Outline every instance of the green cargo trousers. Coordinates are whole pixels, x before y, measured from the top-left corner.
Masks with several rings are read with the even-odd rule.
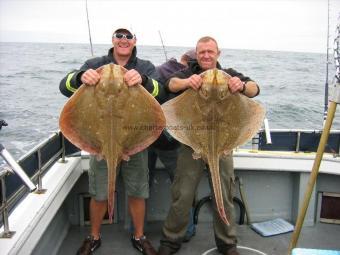
[[[205,166],[205,162],[201,159],[193,159],[193,150],[186,145],[182,145],[178,153],[177,168],[175,172],[175,178],[171,188],[172,196],[171,206],[163,227],[163,237],[161,241],[161,246],[166,246],[171,249],[174,254],[181,246],[181,241],[185,234],[189,222],[190,210],[192,206],[192,202],[195,196],[197,188],[204,172]],[[216,208],[215,200],[213,199],[214,203],[213,214],[213,226],[215,235],[215,239],[217,247],[220,252],[225,252],[232,245],[236,244],[236,228],[233,201],[235,190],[234,172],[232,155],[221,157],[219,164],[223,199],[226,212],[230,221],[229,227],[223,223]]]

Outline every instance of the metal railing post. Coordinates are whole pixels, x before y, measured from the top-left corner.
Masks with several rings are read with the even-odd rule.
[[[297,133],[297,141],[295,151],[297,154],[300,150],[300,147],[301,133],[299,130]]]
[[[8,207],[6,195],[6,190],[5,181],[4,179],[8,172],[8,170],[2,170],[0,177],[0,182],[2,197],[2,202],[0,206],[2,213],[1,212],[2,215],[4,230],[1,234],[0,232],[0,238],[11,238],[15,233],[15,231],[10,231],[9,226],[9,222],[8,218],[9,216],[8,211]]]
[[[38,159],[38,188],[35,193],[40,194],[44,194],[47,190],[48,189],[43,189],[42,186],[42,164],[41,153],[41,149],[40,147],[37,151]]]
[[[65,140],[65,139],[62,133],[60,132],[61,137],[62,153],[60,163],[65,163],[67,162],[65,158],[66,153]]]

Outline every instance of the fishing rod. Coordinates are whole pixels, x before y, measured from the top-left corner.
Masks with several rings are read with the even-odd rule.
[[[93,51],[92,41],[91,36],[90,25],[89,20],[88,9],[87,0],[85,0],[86,4],[86,10],[87,18],[88,28],[89,38],[91,51],[91,55],[94,56]]]
[[[165,49],[165,48],[161,34],[160,30],[158,30],[158,31],[162,45],[164,54],[165,56],[166,61],[168,61],[167,53]]]
[[[323,130],[321,136],[317,151],[316,157],[315,157],[312,169],[305,192],[303,202],[297,218],[294,231],[292,235],[291,240],[288,251],[288,255],[291,255],[292,250],[296,247],[299,238],[306,214],[312,194],[314,189],[323,155],[329,136],[336,110],[337,104],[340,104],[340,62],[339,64],[340,56],[340,20],[338,20],[337,29],[337,34],[334,41],[334,57],[336,70],[335,79],[335,83],[334,88],[333,95],[330,100],[329,108]]]
[[[324,123],[325,121],[327,116],[328,106],[328,86],[329,88],[328,82],[329,64],[329,16],[330,8],[329,0],[327,0],[328,4],[327,21],[327,42],[326,59],[326,76],[325,87],[324,104]]]

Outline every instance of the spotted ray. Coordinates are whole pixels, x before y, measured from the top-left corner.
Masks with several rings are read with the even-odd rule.
[[[211,69],[201,74],[203,81],[201,88],[197,91],[192,89],[188,89],[179,96],[161,105],[166,118],[168,132],[176,139],[182,143],[191,147],[194,151],[193,158],[201,158],[209,165],[217,209],[222,220],[229,225],[229,221],[224,208],[219,169],[219,159],[224,155],[231,153],[234,148],[243,144],[255,135],[258,130],[261,126],[265,112],[264,108],[257,102],[239,93],[231,94],[228,89],[229,75],[222,71],[217,69]]]
[[[66,103],[61,113],[59,123],[63,135],[75,145],[81,149],[102,158],[106,159],[108,168],[108,209],[111,222],[112,223],[116,173],[116,168],[122,159],[128,160],[129,156],[141,151],[147,147],[157,139],[165,126],[165,117],[158,102],[140,85],[129,87],[124,81],[123,77],[127,70],[119,65],[110,64],[97,68],[97,72],[101,75],[101,79],[96,86],[90,86],[82,85]]]

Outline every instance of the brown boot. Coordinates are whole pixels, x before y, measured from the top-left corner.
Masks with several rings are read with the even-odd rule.
[[[145,255],[157,255],[157,253],[156,251],[148,239],[147,240],[145,236],[140,237],[142,238],[137,239],[136,240],[134,236],[131,236],[131,240],[133,247],[137,249],[140,252]]]
[[[233,246],[227,250],[225,254],[224,252],[224,255],[240,255],[238,251],[237,252],[237,247],[235,246]]]
[[[169,255],[173,254],[173,253],[169,247],[165,246],[160,246],[158,251],[157,255]]]
[[[88,255],[93,253],[93,251],[100,247],[101,243],[101,239],[100,236],[98,240],[94,240],[93,236],[89,235],[91,236],[86,237],[86,238],[83,242],[82,246],[78,249],[77,254],[78,255]]]

